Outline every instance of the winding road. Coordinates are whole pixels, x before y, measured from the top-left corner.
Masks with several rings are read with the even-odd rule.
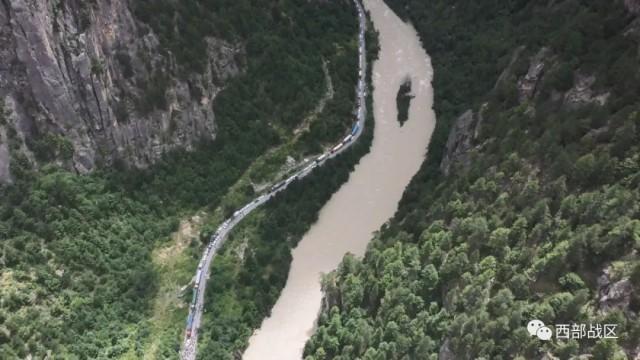
[[[199,285],[194,288],[195,296],[190,308],[180,358],[184,360],[195,360],[197,352],[198,331],[201,325],[206,286],[209,275],[209,268],[217,252],[223,244],[231,230],[251,212],[274,197],[277,193],[286,189],[293,181],[301,179],[311,173],[315,168],[323,165],[328,160],[347,150],[361,135],[365,124],[367,91],[366,86],[366,75],[367,71],[365,35],[366,29],[366,17],[363,6],[358,0],[354,0],[359,19],[359,62],[357,92],[357,111],[356,120],[351,131],[341,142],[330,149],[330,151],[309,162],[304,168],[286,179],[271,186],[267,192],[261,195],[234,213],[232,217],[223,222],[211,238],[209,243],[205,249],[195,277],[195,283]]]

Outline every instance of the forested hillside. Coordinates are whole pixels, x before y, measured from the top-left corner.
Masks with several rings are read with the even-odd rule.
[[[373,136],[372,100],[368,97],[366,125],[361,137],[348,151],[316,168],[310,175],[294,183],[261,209],[255,211],[234,229],[221,252],[216,258],[212,266],[207,292],[203,325],[200,330],[199,359],[237,359],[244,351],[252,333],[269,314],[286,283],[292,260],[292,251],[318,217],[320,210],[330,198],[348,179],[356,164],[369,150]],[[320,116],[319,123],[325,123],[339,119],[354,119],[353,107],[335,107],[345,99],[355,103],[355,92],[352,83],[342,82],[336,89],[336,101],[331,101],[326,105],[332,111],[326,111]],[[357,43],[353,42],[334,63],[336,77],[348,78],[357,71]],[[368,64],[372,62],[378,55],[377,38],[375,32],[369,30],[366,34]],[[367,84],[371,84],[371,75],[367,73]],[[351,9],[356,20],[355,8]]]
[[[434,64],[435,109],[439,120],[426,163],[407,189],[396,216],[375,236],[363,260],[347,256],[338,270],[323,279],[327,303],[316,332],[305,348],[306,359],[567,359],[584,354],[596,359],[634,359],[640,352],[640,131],[640,24],[637,1],[546,1],[388,0],[389,5],[415,25]],[[616,324],[617,339],[540,340],[527,334],[526,323],[535,317],[547,324]]]
[[[190,1],[188,11],[180,8],[188,2],[142,1],[135,6],[148,6],[135,13],[153,15],[142,19],[163,32],[162,45],[186,56],[178,61],[194,62],[193,71],[198,71],[199,47],[206,36],[219,34],[242,43],[247,52],[243,72],[229,82],[214,103],[218,133],[214,143],[202,143],[195,151],[166,154],[160,163],[146,170],[134,170],[121,166],[82,176],[65,171],[52,164],[36,170],[17,152],[10,162],[14,183],[0,188],[0,359],[53,357],[86,359],[142,357],[150,336],[149,319],[152,299],[157,295],[157,271],[151,260],[151,253],[175,231],[180,218],[202,208],[217,209],[221,198],[257,157],[273,147],[289,139],[323,94],[326,87],[322,64],[325,59],[340,76],[333,79],[335,88],[353,88],[357,76],[355,60],[344,60],[356,38],[356,24],[351,3],[347,1],[302,3],[297,1],[261,2]],[[322,123],[298,130],[302,138],[315,140],[301,143],[294,156],[299,157],[333,142],[349,128],[352,118],[332,115],[350,112],[354,105],[352,97],[336,97]],[[169,335],[156,354],[163,358],[176,358],[184,324],[180,322],[167,331]],[[176,18],[180,23],[171,27],[157,20]],[[197,265],[198,247],[189,248]],[[9,132],[9,146],[19,145]],[[220,12],[216,6],[224,6],[224,17]],[[152,89],[163,84],[147,84]],[[0,122],[4,122],[4,110],[0,115]]]

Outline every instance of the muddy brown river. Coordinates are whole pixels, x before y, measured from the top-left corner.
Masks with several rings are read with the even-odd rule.
[[[424,160],[427,148],[435,123],[435,116],[432,110],[432,71],[430,59],[423,48],[413,27],[403,22],[380,0],[364,0],[364,4],[380,36],[380,50],[379,59],[373,63],[373,97],[375,128],[373,142],[370,153],[364,156],[351,174],[349,179],[331,198],[321,211],[318,220],[293,251],[293,259],[287,282],[269,317],[263,321],[261,328],[254,333],[243,356],[243,360],[301,360],[305,343],[313,332],[321,304],[322,294],[320,284],[321,274],[334,270],[347,252],[362,256],[374,231],[378,230],[394,213],[405,188]],[[400,85],[408,77],[412,80],[414,98],[411,103],[408,120],[401,128],[398,123],[395,98]]]

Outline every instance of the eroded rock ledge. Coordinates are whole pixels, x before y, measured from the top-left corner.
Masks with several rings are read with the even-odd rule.
[[[119,159],[134,167],[144,167],[159,159],[163,153],[176,148],[190,149],[200,138],[213,139],[216,134],[212,102],[227,80],[241,71],[239,62],[244,52],[242,45],[211,38],[207,39],[208,61],[204,73],[178,76],[180,69],[172,54],[161,48],[157,37],[151,30],[132,15],[128,0],[63,1],[51,0],[3,0],[0,5],[0,99],[4,105],[6,119],[0,123],[0,182],[9,180],[9,158],[18,151],[35,164],[42,156],[84,174],[102,164],[108,165]]]

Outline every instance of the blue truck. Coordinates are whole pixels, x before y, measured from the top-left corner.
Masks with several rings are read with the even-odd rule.
[[[356,132],[357,133],[359,129],[359,124],[356,122],[353,127],[352,130],[351,135],[355,136]]]
[[[190,313],[187,320],[186,329],[186,337],[189,338],[191,337],[192,333],[193,318],[193,314],[191,311]]]

